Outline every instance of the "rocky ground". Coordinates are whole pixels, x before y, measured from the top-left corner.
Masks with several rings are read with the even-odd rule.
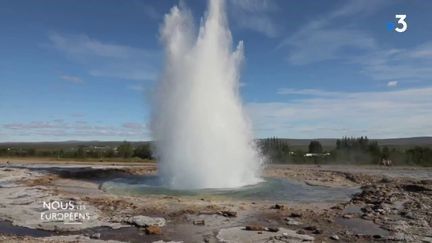
[[[104,241],[119,242],[317,242],[432,242],[432,170],[423,168],[356,167],[350,166],[298,166],[290,165],[271,166],[265,169],[265,176],[293,180],[312,186],[324,186],[340,188],[351,187],[361,187],[360,193],[345,201],[331,202],[297,202],[287,201],[281,202],[193,196],[167,196],[161,195],[137,196],[117,195],[106,192],[99,186],[103,181],[126,175],[152,175],[156,173],[155,164],[135,164],[130,166],[110,164],[76,165],[31,165],[19,166],[15,163],[0,163],[0,241],[11,242],[100,242]],[[43,222],[40,215],[44,212],[43,202],[54,200],[72,202],[77,205],[85,205],[85,212],[90,213],[90,219],[81,220],[78,224],[65,224],[64,220]]]

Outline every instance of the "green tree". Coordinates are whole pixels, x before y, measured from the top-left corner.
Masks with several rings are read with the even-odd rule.
[[[125,158],[131,158],[134,152],[133,148],[130,142],[124,141],[118,148],[118,153],[120,157]]]
[[[84,146],[79,146],[76,152],[75,156],[78,158],[85,158],[86,156],[86,152],[84,148]]]
[[[427,147],[423,147],[417,146],[415,147],[407,150],[406,153],[406,157],[407,163],[425,166],[432,166],[432,149]]]
[[[259,145],[261,151],[264,156],[272,163],[285,163],[289,161],[290,157],[290,149],[288,144],[285,140],[274,137],[270,138],[260,140]]]
[[[134,157],[138,157],[144,159],[152,159],[152,152],[150,144],[145,144],[138,146],[134,151]]]
[[[113,148],[110,148],[106,150],[104,154],[105,154],[105,157],[111,158],[115,157],[115,152]]]
[[[318,141],[314,140],[310,142],[309,147],[309,153],[322,153],[323,151],[323,149],[321,143]]]
[[[390,152],[389,147],[385,146],[384,146],[382,150],[382,158],[385,159],[389,159],[390,155]]]

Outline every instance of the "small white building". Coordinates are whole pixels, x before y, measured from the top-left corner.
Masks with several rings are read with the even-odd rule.
[[[303,156],[306,157],[323,157],[330,156],[330,153],[307,153]]]

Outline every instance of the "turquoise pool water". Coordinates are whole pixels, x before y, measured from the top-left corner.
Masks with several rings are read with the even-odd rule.
[[[264,178],[263,182],[257,184],[238,188],[222,189],[177,190],[165,187],[159,177],[155,176],[134,176],[132,177],[119,178],[104,182],[100,187],[106,191],[115,194],[142,196],[149,195],[193,196],[206,196],[225,197],[235,199],[260,200],[279,201],[312,202],[331,202],[347,200],[355,193],[360,192],[360,188],[338,188],[322,186],[310,186],[303,183],[283,179],[269,178]]]

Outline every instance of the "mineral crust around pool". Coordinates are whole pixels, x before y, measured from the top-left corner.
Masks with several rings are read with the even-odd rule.
[[[249,231],[242,227],[233,227],[229,228],[221,229],[217,235],[217,239],[223,242],[231,243],[246,242],[252,243],[267,242],[277,243],[288,242],[292,243],[303,242],[311,242],[315,240],[315,238],[311,236],[303,234],[299,234],[292,230],[284,228],[279,228],[279,232],[262,231],[256,232],[258,231]]]

